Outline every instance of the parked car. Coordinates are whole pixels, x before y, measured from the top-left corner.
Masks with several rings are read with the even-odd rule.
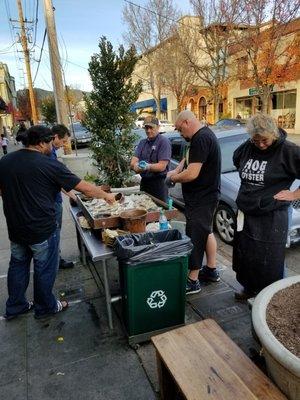
[[[221,119],[218,121],[217,121],[215,125],[218,127],[232,127],[244,126],[246,123],[246,121],[241,119],[233,119],[227,118],[229,119]]]
[[[159,129],[160,133],[172,131],[174,130],[174,124],[166,120],[159,120]],[[136,128],[143,128],[144,126],[144,124],[145,116],[140,116],[135,120],[135,124]]]
[[[138,117],[135,121],[136,128],[143,128],[144,122],[145,117],[143,116],[139,116],[141,117]]]
[[[73,132],[72,127],[70,127],[71,137],[71,141],[72,145],[74,145],[76,140],[76,146],[78,147],[82,146],[86,146],[90,143],[92,135],[91,134],[80,122],[75,122],[74,124],[73,122],[74,135]]]
[[[173,126],[175,125],[170,122],[166,120],[159,120],[159,132],[162,133],[167,132],[174,131],[175,127]]]
[[[222,241],[228,244],[232,244],[233,240],[236,221],[236,215],[237,207],[235,202],[240,185],[240,179],[232,160],[232,156],[235,149],[246,140],[250,137],[246,133],[245,129],[241,128],[226,130],[213,127],[212,128],[216,135],[220,145],[222,157],[221,180],[221,195],[219,204],[214,217],[214,226]],[[171,142],[172,150],[171,169],[175,168],[183,157],[187,144],[177,131],[167,134]],[[292,202],[292,218],[287,241],[287,246],[300,241],[300,200]],[[181,184],[177,184],[169,190],[169,194],[173,199],[175,204],[184,207],[184,202],[181,188]],[[292,186],[292,191],[300,186],[300,180],[296,180]]]

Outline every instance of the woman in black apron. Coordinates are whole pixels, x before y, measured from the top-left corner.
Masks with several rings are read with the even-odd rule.
[[[237,198],[238,213],[233,252],[233,269],[236,273],[236,277],[245,290],[235,293],[236,300],[243,300],[255,295],[266,286],[278,280],[283,278],[285,249],[288,231],[288,209],[291,201],[300,198],[300,189],[292,192],[289,189],[294,180],[300,177],[300,147],[286,140],[286,132],[277,128],[275,121],[269,115],[259,114],[250,119],[247,125],[247,129],[250,136],[249,140],[243,144],[234,152],[233,161],[239,172],[241,184]]]

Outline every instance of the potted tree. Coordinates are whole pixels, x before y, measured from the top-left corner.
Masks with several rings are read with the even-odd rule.
[[[290,288],[300,284],[300,275],[291,277],[280,280],[270,285],[261,291],[255,299],[252,310],[252,319],[255,332],[261,343],[269,374],[278,386],[286,395],[291,400],[299,399],[300,393],[300,359],[278,339],[270,328],[268,321],[268,308],[273,300],[275,306],[276,314],[280,313],[285,315],[287,306],[283,304],[277,303],[279,297],[275,298],[280,292],[285,291],[285,299],[290,298],[291,302],[296,304],[299,299],[295,293],[289,293]],[[297,318],[297,312],[292,316],[293,320]],[[280,316],[279,321],[283,322]],[[292,331],[286,330],[290,334]],[[288,324],[289,329],[292,327]]]
[[[94,163],[97,168],[99,181],[114,187],[122,187],[130,185],[132,174],[129,167],[129,163],[131,158],[136,137],[132,132],[132,129],[136,115],[130,111],[130,107],[137,99],[142,87],[140,82],[132,83],[132,74],[138,58],[134,47],[130,47],[126,52],[122,44],[117,51],[114,51],[112,44],[103,36],[99,42],[99,53],[93,55],[89,67],[89,71],[94,90],[85,97],[86,107],[85,117],[83,123],[92,134],[91,149]]]

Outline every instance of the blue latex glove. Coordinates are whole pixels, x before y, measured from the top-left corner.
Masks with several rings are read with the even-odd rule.
[[[143,170],[147,170],[149,166],[149,164],[145,161],[139,161],[138,166],[139,168]]]
[[[170,179],[172,178],[167,176],[165,179],[165,185],[169,188],[171,188],[175,186],[175,182],[174,182]]]

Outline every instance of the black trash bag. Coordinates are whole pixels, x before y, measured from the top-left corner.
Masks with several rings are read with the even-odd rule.
[[[117,237],[114,246],[114,254],[119,260],[131,265],[145,262],[150,263],[160,261],[168,261],[179,257],[188,255],[191,253],[193,246],[189,237],[182,235],[176,228],[171,230],[167,230],[122,236]]]

